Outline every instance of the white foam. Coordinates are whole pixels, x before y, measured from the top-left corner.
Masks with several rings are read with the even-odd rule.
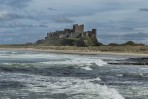
[[[74,55],[62,54],[54,54],[48,53],[50,54],[46,53],[29,53],[25,52],[27,53],[23,52],[22,53],[20,52],[19,54],[15,54],[16,53],[18,52],[11,52],[14,53],[14,54],[8,54],[10,53],[4,52],[1,53],[7,53],[6,55],[0,55],[1,60],[2,59],[11,60],[23,60],[21,61],[26,60],[26,61],[29,60],[27,61],[32,60],[37,60],[37,61],[33,61],[36,62],[37,62],[39,63],[37,64],[55,65],[76,65],[82,68],[83,69],[87,70],[91,70],[90,66],[94,65],[94,64],[98,66],[103,66],[107,64],[106,62],[100,59],[97,58],[99,57],[87,56]],[[41,60],[41,62],[39,62],[38,61],[39,60]],[[5,64],[7,64],[6,62]]]
[[[64,56],[65,60],[53,61],[43,62],[39,62],[41,63],[50,65],[53,64],[55,65],[56,64],[60,65],[58,64],[65,65],[77,65],[83,69],[88,70],[92,70],[90,67],[90,66],[95,65],[99,66],[103,66],[107,64],[108,63],[100,59],[98,59],[98,57],[95,58],[83,56],[70,55],[65,57]]]
[[[57,59],[55,60],[62,59],[70,59],[74,60],[72,59],[77,60],[74,62],[85,62],[83,61],[84,59],[86,63],[87,59],[88,61],[93,60],[96,64],[98,60],[96,60],[97,57],[93,59],[89,58],[89,56],[83,56],[75,55],[61,54],[54,54],[48,53],[50,54],[44,53],[29,53],[25,52],[27,53],[22,53],[16,54],[14,53],[19,53],[17,52],[12,52],[14,51],[10,52],[5,51],[3,52],[2,50],[2,53],[7,53],[5,54],[7,55],[3,56],[0,55],[1,58],[8,58],[12,59],[16,58],[14,59],[18,58],[22,58],[27,59],[28,58],[33,59],[31,58],[35,58],[39,59],[37,58],[51,59]],[[14,54],[10,54],[11,53],[12,53]]]
[[[93,69],[88,66],[84,66],[86,67],[81,67],[82,69],[87,70],[91,70]]]
[[[67,99],[78,99],[82,98],[83,99],[87,98],[94,99],[124,99],[118,92],[117,90],[112,88],[108,88],[108,87],[104,85],[95,84],[91,81],[97,80],[100,81],[100,78],[92,79],[80,79],[73,77],[46,77],[46,81],[48,78],[48,82],[39,82],[40,77],[35,77],[35,79],[31,79],[31,82],[35,82],[35,84],[31,85],[28,86],[28,90],[34,92],[46,92],[50,91],[49,95],[50,94],[62,94],[60,93],[66,94],[71,97]],[[42,88],[38,87],[35,86],[38,85],[42,85],[47,87]]]
[[[93,83],[93,81],[98,81],[102,80],[98,77],[99,78],[89,79],[81,79],[74,77],[54,77],[46,76],[34,75],[18,73],[1,73],[1,74],[5,80],[16,81],[23,83],[25,83],[27,87],[24,89],[32,92],[43,93],[50,95],[59,94],[65,94],[71,97],[67,98],[68,99],[125,99],[119,93],[116,89],[110,88],[104,85],[101,85]],[[42,86],[44,87],[41,87]]]
[[[5,53],[5,55],[0,55],[0,58],[6,60],[4,59],[13,60],[20,60],[21,62],[25,60],[27,61],[28,60],[37,60],[32,62],[36,62],[40,65],[44,65],[48,66],[55,65],[76,65],[83,69],[88,70],[92,70],[91,66],[94,65],[99,66],[103,66],[107,64],[108,63],[102,60],[97,57],[89,56],[72,55],[64,54],[54,54],[48,53],[50,54],[44,53],[35,53],[19,52],[21,53],[17,52],[13,52],[12,50],[11,54],[9,51],[5,51],[3,52],[3,50],[0,54],[2,53]],[[6,65],[10,65],[10,63],[5,62],[4,64]],[[40,60],[43,62],[37,62],[39,61]],[[33,63],[31,64],[35,64],[35,65],[37,64]],[[23,64],[22,62],[21,64]]]

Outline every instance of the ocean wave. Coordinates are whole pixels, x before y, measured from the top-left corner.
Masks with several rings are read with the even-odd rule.
[[[5,76],[6,77],[2,79],[9,80],[9,82],[13,81],[14,82],[18,82],[24,84],[23,86],[25,86],[25,90],[28,90],[28,92],[36,93],[39,95],[43,93],[44,93],[45,96],[47,94],[51,96],[47,98],[54,97],[55,95],[57,96],[61,94],[65,94],[66,95],[65,99],[78,99],[82,98],[83,99],[110,99],[123,99],[125,98],[121,95],[119,93],[116,89],[107,87],[106,85],[101,85],[93,83],[95,81],[101,81],[101,79],[99,77],[91,79],[81,79],[74,77],[56,77],[44,76],[25,74],[17,73],[13,73],[13,76],[12,73],[3,73],[5,74],[0,74]],[[64,98],[61,97],[61,99],[64,99]]]
[[[6,64],[8,60],[8,63],[12,62],[10,63],[24,63],[22,62],[27,63],[28,61],[28,63],[32,62],[30,63],[37,62],[40,64],[40,63],[49,65],[50,63],[50,65],[59,64],[64,64],[62,65],[67,64],[76,65],[83,66],[87,66],[87,67],[93,64],[95,64],[99,66],[103,66],[107,64],[106,62],[100,59],[97,58],[99,57],[92,57],[88,56],[90,57],[83,55],[85,56],[75,55],[62,54],[44,53],[34,53],[26,52],[4,51],[0,51],[0,54],[6,54],[4,55],[0,55],[1,63],[4,61],[5,65]]]
[[[97,79],[92,80],[94,79],[88,79],[84,80],[76,78],[67,78],[59,77],[55,78],[55,77],[53,78],[48,78],[52,81],[50,82],[45,82],[44,84],[38,83],[45,86],[46,86],[47,90],[49,87],[51,94],[51,95],[56,94],[66,93],[69,98],[66,99],[77,99],[81,98],[85,99],[83,98],[92,99],[96,98],[103,99],[109,99],[107,98],[114,99],[124,99],[118,92],[118,91],[112,88],[108,88],[107,86],[103,85],[95,84],[89,81],[93,81]],[[39,91],[43,92],[45,91],[41,88],[36,87],[32,86],[27,86],[32,88],[30,88],[30,91],[41,92]],[[55,79],[54,80],[54,81],[51,80]]]
[[[93,56],[93,57],[85,55],[81,56],[82,55],[75,55],[61,54],[45,53],[38,53],[22,52],[17,52],[20,54],[8,54],[9,53],[4,51],[4,53],[6,53],[9,55],[6,55],[0,56],[0,65],[5,66],[9,66],[10,69],[12,65],[14,67],[18,67],[17,68],[18,71],[19,69],[22,70],[23,68],[23,71],[25,66],[26,67],[31,67],[27,68],[24,69],[26,70],[31,71],[29,70],[32,67],[38,68],[36,67],[52,67],[56,65],[57,66],[65,66],[63,67],[70,66],[75,66],[73,67],[83,69],[88,71],[92,70],[92,66],[103,66],[107,65],[107,62],[103,61],[103,60]],[[12,70],[16,69],[16,68],[12,68]],[[3,70],[5,70],[4,68]],[[6,70],[8,70],[7,68]]]
[[[19,52],[7,51],[0,51],[0,54],[9,54],[14,53],[15,54]]]
[[[66,58],[64,59],[66,60],[52,61],[44,62],[40,62],[40,63],[48,65],[74,65],[80,67],[82,68],[80,69],[91,70],[92,70],[91,66],[94,65],[98,66],[102,66],[107,65],[107,62],[104,61],[100,59],[96,58],[89,58],[85,56],[74,56],[70,55],[69,59],[68,57]]]

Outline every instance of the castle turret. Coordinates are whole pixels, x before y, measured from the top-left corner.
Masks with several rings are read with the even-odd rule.
[[[97,38],[96,37],[97,30],[96,29],[92,29],[93,38]]]
[[[97,43],[98,42],[97,39],[97,35],[96,37],[97,30],[96,29],[92,29],[91,33],[91,37],[94,42]]]

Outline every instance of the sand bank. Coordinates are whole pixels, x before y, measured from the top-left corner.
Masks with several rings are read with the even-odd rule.
[[[112,52],[98,51],[84,51],[80,50],[82,51],[78,50],[55,50],[51,49],[53,50],[49,49],[43,49],[29,48],[0,48],[0,50],[12,50],[16,51],[14,50],[21,51],[33,51],[40,52],[49,53],[53,53],[68,54],[76,54],[91,55],[115,55],[130,56],[144,57],[148,57],[148,54],[140,53],[126,53],[120,52],[122,53],[118,52]]]

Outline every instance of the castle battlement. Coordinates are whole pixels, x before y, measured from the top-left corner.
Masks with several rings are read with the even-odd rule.
[[[96,29],[92,29],[92,31],[84,31],[84,24],[80,25],[76,24],[74,24],[72,29],[65,29],[62,31],[58,31],[47,33],[47,37],[44,39],[56,38],[60,38],[58,39],[63,38],[78,38],[88,36],[92,38],[92,39],[96,39],[96,34],[97,30]]]

